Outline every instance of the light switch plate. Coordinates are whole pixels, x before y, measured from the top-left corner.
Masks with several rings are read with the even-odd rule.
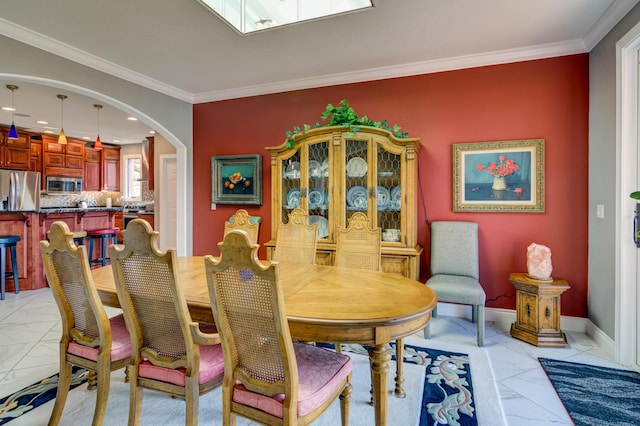
[[[596,218],[603,219],[604,217],[604,205],[602,204],[598,204],[596,207]]]

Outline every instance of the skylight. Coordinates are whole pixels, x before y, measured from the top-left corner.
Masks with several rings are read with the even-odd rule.
[[[299,22],[311,20],[373,7],[372,0],[244,0],[198,0],[241,33],[245,34]]]

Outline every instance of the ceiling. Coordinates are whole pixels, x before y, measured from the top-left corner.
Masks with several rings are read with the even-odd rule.
[[[376,0],[373,9],[242,35],[238,33],[196,0],[89,0],[67,0],[60,2],[33,0],[5,1],[0,9],[0,34],[20,41],[187,102],[195,103],[315,87],[588,52],[639,0]],[[8,83],[21,86],[15,93],[15,126],[38,132],[45,131],[35,120],[46,119],[58,134],[62,110],[55,94],[62,93],[70,96],[64,103],[64,128],[67,136],[96,138],[98,118],[93,99],[80,94],[30,83],[0,80],[0,106],[11,105],[11,91],[1,88]],[[106,106],[100,111],[100,136],[105,143],[119,140],[121,144],[140,142],[151,131],[144,124],[127,121],[125,112]],[[11,123],[11,113],[1,111],[0,123]]]

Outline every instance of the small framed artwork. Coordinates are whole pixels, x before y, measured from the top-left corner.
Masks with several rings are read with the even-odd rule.
[[[262,155],[234,155],[232,156],[217,156],[211,157],[212,189],[212,204],[237,204],[258,205],[262,204]]]
[[[529,140],[518,140],[453,144],[453,212],[526,212],[539,213],[544,212],[544,139],[531,139]]]

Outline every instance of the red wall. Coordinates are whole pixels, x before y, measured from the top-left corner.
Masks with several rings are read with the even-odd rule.
[[[361,115],[399,125],[413,137],[421,138],[422,148],[419,153],[420,183],[423,195],[419,197],[419,241],[425,248],[421,262],[423,280],[428,274],[429,220],[461,220],[478,222],[480,231],[480,278],[487,295],[487,307],[515,309],[515,290],[508,280],[509,272],[526,272],[526,247],[533,242],[546,245],[552,250],[553,276],[566,278],[572,288],[562,296],[562,315],[587,317],[588,155],[588,54],[556,58],[297,91],[194,105],[194,222],[193,251],[195,255],[218,254],[217,242],[222,238],[224,221],[242,205],[218,205],[215,211],[211,210],[211,156],[263,153],[263,206],[246,206],[250,214],[262,216],[259,243],[270,240],[270,158],[263,147],[278,145],[285,141],[284,131],[296,125],[321,123],[321,114],[328,103],[337,104],[344,98]],[[493,141],[545,138],[545,213],[453,213],[452,208],[452,143]]]

